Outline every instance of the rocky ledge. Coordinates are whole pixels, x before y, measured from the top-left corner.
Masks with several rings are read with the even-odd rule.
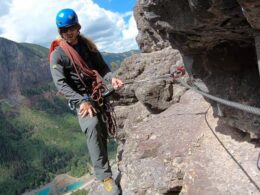
[[[194,92],[189,89],[181,98],[179,102],[171,106],[165,111],[157,115],[150,115],[144,111],[145,109],[143,105],[139,103],[135,104],[128,113],[127,119],[125,121],[125,136],[120,147],[119,156],[119,169],[121,173],[121,186],[125,195],[142,195],[185,194],[190,195],[213,194],[258,194],[260,177],[256,164],[259,151],[259,142],[251,141],[248,135],[228,126],[224,124],[222,120],[213,116],[213,110],[209,103],[205,101],[203,97]]]

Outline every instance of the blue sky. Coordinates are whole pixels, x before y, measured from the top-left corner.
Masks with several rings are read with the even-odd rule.
[[[109,10],[113,12],[117,12],[123,14],[127,12],[132,12],[134,7],[136,3],[136,0],[93,0],[93,2],[98,4],[101,7],[107,10]],[[124,19],[126,23],[129,20],[130,16],[125,16]]]
[[[132,11],[135,5],[136,1],[137,0],[94,0],[94,2],[98,4],[101,7],[114,12],[124,13],[130,11]]]
[[[136,2],[135,0],[60,0],[56,1],[50,0],[0,0],[0,19],[1,23],[0,28],[0,36],[17,42],[22,42],[33,43],[48,47],[53,39],[54,39],[58,36],[57,29],[55,22],[56,15],[58,11],[64,8],[71,8],[75,10],[78,15],[80,24],[82,25],[81,33],[90,38],[96,43],[100,51],[104,51],[114,53],[118,53],[128,51],[134,49],[138,49],[135,39],[138,33],[133,15],[133,8]]]

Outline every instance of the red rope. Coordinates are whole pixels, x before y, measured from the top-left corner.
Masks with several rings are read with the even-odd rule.
[[[76,50],[72,47],[65,41],[60,41],[60,43],[59,44],[69,58],[70,58],[77,73],[79,78],[84,86],[87,87],[82,78],[80,74],[81,72],[84,76],[91,77],[89,78],[93,79],[92,88],[92,99],[96,101],[99,101],[101,97],[102,99],[102,94],[101,90],[103,83],[102,84],[102,79],[99,73],[95,70],[89,68],[86,63],[81,57]]]

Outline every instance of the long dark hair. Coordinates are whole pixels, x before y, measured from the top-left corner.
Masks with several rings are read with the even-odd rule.
[[[85,37],[85,36],[80,34],[81,25],[79,24],[74,24],[78,27],[79,39],[80,39],[86,44],[89,50],[93,52],[97,52],[98,51],[97,47],[93,41],[89,38]],[[62,39],[62,36],[61,29],[58,29],[58,31]]]
[[[80,34],[79,33],[79,38],[86,44],[89,50],[93,52],[97,52],[98,50],[96,45],[91,39],[84,36]]]

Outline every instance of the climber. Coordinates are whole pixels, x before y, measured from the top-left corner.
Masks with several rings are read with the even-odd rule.
[[[80,34],[81,25],[78,20],[78,17],[74,10],[70,9],[62,9],[57,14],[56,19],[56,23],[60,37],[52,42],[49,56],[51,73],[55,84],[58,90],[68,101],[70,106],[77,111],[79,123],[82,130],[86,136],[88,149],[97,179],[103,182],[104,190],[109,194],[118,195],[120,192],[119,188],[112,177],[111,168],[109,164],[107,146],[108,130],[111,126],[111,124],[107,124],[107,121],[111,121],[111,114],[103,108],[108,102],[101,96],[105,88],[104,81],[110,82],[115,90],[122,88],[124,84],[119,78],[112,78],[112,74],[108,66],[104,61],[101,55],[92,41]],[[103,120],[105,116],[109,120]]]

